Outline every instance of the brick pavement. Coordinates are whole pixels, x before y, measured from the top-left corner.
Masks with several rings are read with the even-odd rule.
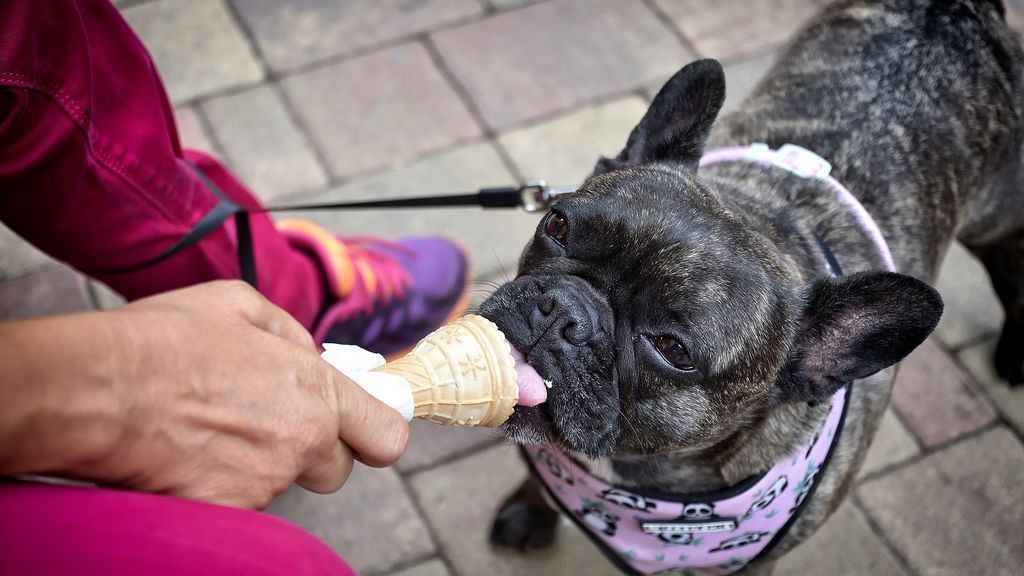
[[[818,0],[420,0],[117,0],[153,53],[169,87],[185,144],[221,155],[266,201],[332,199],[436,193],[539,177],[561,184],[573,184],[587,174],[598,154],[615,154],[662,80],[695,55],[719,57],[726,65],[731,108],[771,63],[779,44],[813,12]],[[990,358],[1003,314],[979,265],[961,246],[952,247],[938,283],[948,308],[936,335],[903,365],[890,408],[850,498],[817,536],[783,560],[780,574],[1010,574],[1024,564],[1024,500],[1019,483],[1024,474],[1024,390],[1011,390],[992,373]],[[368,575],[616,574],[576,529],[564,521],[555,549],[525,557],[489,548],[484,538],[492,513],[525,471],[515,455],[488,431],[462,431],[415,423],[409,452],[393,470],[358,470],[343,492],[318,497],[294,488],[274,502],[270,510],[306,526]],[[388,236],[444,231],[465,242],[482,278],[509,268],[537,218],[521,214],[454,210],[442,212],[339,214],[313,216],[339,232]],[[48,258],[0,226],[0,317],[8,318],[116,305],[119,299]],[[1024,2],[1012,0],[1011,21],[1018,24]]]

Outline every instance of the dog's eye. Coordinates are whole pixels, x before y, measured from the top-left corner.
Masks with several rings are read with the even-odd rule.
[[[552,212],[545,218],[544,227],[545,233],[559,244],[565,247],[568,241],[569,229],[569,224],[565,217],[557,212]]]
[[[673,338],[668,336],[660,336],[653,338],[654,344],[665,360],[677,368],[687,372],[695,370],[695,366],[686,347]]]

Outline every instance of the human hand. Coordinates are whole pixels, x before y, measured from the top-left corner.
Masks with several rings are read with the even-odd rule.
[[[315,492],[334,492],[345,482],[356,459],[374,467],[392,464],[403,452],[408,438],[408,425],[398,413],[376,400],[321,359],[308,332],[289,315],[240,282],[215,282],[147,298],[100,315],[105,315],[102,331],[111,343],[96,350],[94,359],[108,376],[110,406],[91,410],[106,419],[106,426],[84,427],[101,433],[105,440],[88,442],[94,452],[68,470],[72,475],[136,489],[249,508],[262,508],[294,482]],[[97,405],[95,396],[85,405]]]

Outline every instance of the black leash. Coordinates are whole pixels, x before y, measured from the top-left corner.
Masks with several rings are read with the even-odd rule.
[[[113,274],[133,272],[153,266],[190,247],[218,229],[230,218],[234,217],[238,242],[239,265],[242,279],[257,288],[257,278],[249,214],[261,213],[318,210],[429,208],[472,206],[487,208],[521,208],[528,212],[546,210],[557,201],[559,197],[576,191],[574,187],[550,187],[543,181],[531,181],[520,187],[485,188],[473,193],[378,200],[265,207],[254,209],[243,208],[227,198],[223,191],[196,166],[190,162],[185,161],[203,183],[218,198],[218,203],[198,221],[192,229],[175,244],[162,253],[139,264],[115,269],[92,270],[96,273]]]

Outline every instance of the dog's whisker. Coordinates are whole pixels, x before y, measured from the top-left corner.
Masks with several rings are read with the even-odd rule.
[[[498,256],[496,250],[492,244],[492,254],[494,255],[495,259],[499,266],[501,272],[501,276],[504,282],[507,283],[510,281],[509,276],[505,267],[501,260]]]
[[[628,425],[636,439],[642,451],[644,449],[643,442],[643,437],[638,432],[637,428],[627,417],[620,407],[618,411],[621,421]],[[644,457],[644,459],[651,473],[655,473],[659,479],[663,477],[659,461],[655,458]],[[650,466],[653,461],[654,467]]]

